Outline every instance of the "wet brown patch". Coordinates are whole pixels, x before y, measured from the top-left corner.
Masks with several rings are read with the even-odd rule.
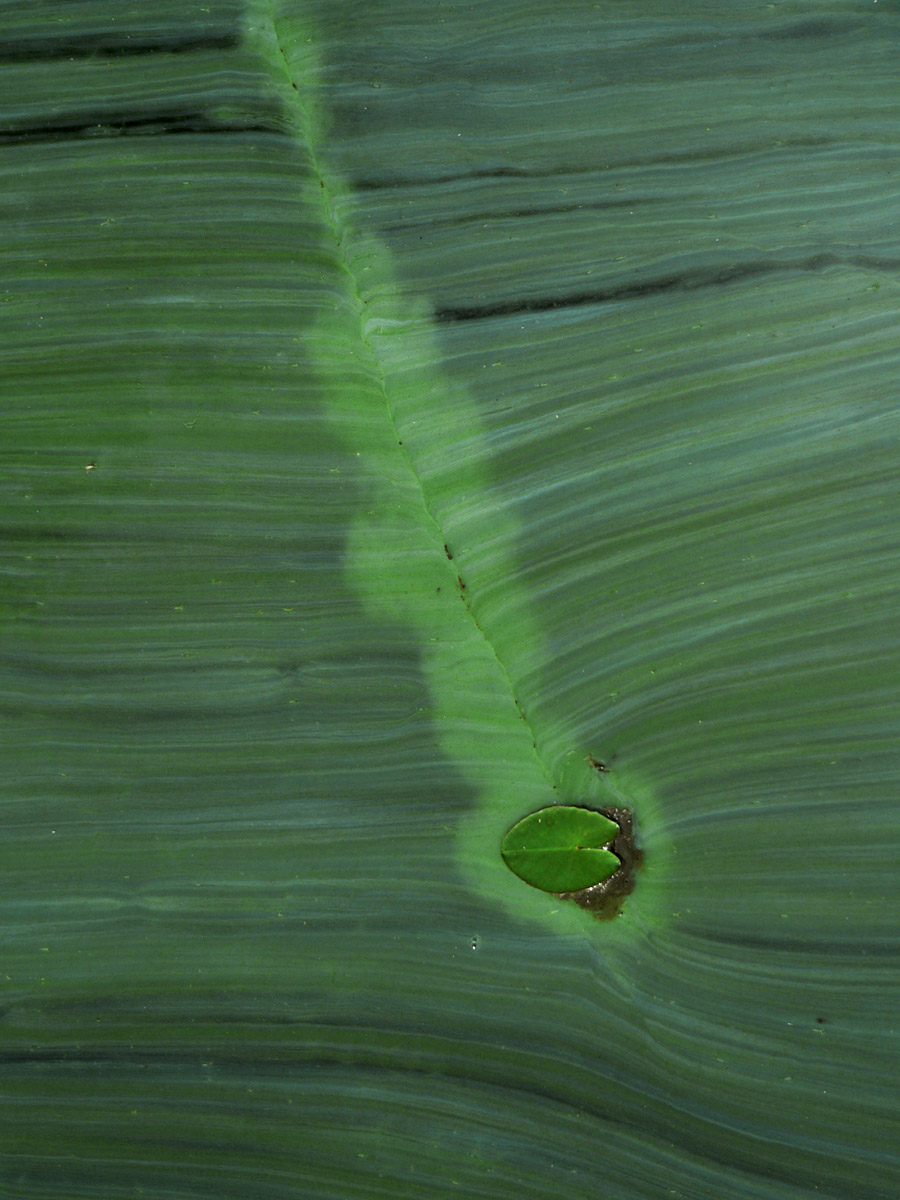
[[[600,920],[609,920],[617,916],[634,887],[634,872],[642,865],[643,853],[635,846],[633,813],[629,809],[620,807],[605,807],[597,810],[603,815],[616,822],[620,831],[610,847],[621,863],[620,868],[606,880],[576,892],[557,893],[560,899],[570,899]]]

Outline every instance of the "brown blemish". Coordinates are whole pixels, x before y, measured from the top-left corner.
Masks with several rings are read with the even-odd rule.
[[[446,542],[443,544],[443,548],[448,559],[452,561],[453,557],[452,553],[449,548]]]
[[[643,853],[634,845],[634,819],[631,810],[621,807],[605,807],[597,810],[603,815],[614,821],[619,827],[619,833],[609,848],[620,859],[621,867],[606,880],[576,892],[558,893],[559,899],[570,899],[600,920],[610,920],[617,916],[623,907],[626,898],[634,889],[634,871],[642,865]]]

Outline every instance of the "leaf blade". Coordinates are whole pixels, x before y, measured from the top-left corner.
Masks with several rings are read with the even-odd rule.
[[[553,893],[578,891],[607,879],[621,866],[620,860],[608,848],[619,833],[619,827],[614,821],[591,809],[559,805],[540,810],[525,817],[510,829],[501,843],[501,855],[509,869],[531,886]]]

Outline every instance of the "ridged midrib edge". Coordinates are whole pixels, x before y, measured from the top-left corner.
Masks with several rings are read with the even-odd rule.
[[[337,262],[347,282],[348,294],[359,325],[359,340],[369,358],[395,443],[412,478],[427,524],[433,531],[436,551],[446,558],[447,536],[429,504],[422,479],[400,435],[392,407],[383,365],[366,329],[367,304],[346,250],[348,235],[336,212],[333,188],[329,186],[328,174],[319,158],[316,125],[298,82],[294,79],[278,27],[276,0],[267,0],[265,6],[266,16],[271,28],[272,41],[290,90],[286,92],[285,103],[293,107],[296,123],[304,137],[309,166],[318,184],[324,222],[333,235],[337,249]],[[459,590],[460,602],[491,654],[502,674],[517,712],[528,730],[537,763],[553,791],[558,791],[552,772],[538,749],[536,733],[518,698],[510,672],[484,628],[478,620],[461,584]],[[449,561],[446,570],[456,584],[459,578]]]

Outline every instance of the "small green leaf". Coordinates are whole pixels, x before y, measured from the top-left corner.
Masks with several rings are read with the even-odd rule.
[[[621,865],[620,860],[607,848],[620,832],[618,824],[599,813],[589,809],[571,806],[550,806],[523,818],[508,831],[501,844],[501,855],[509,868],[530,885],[552,893],[579,891],[609,878]]]

